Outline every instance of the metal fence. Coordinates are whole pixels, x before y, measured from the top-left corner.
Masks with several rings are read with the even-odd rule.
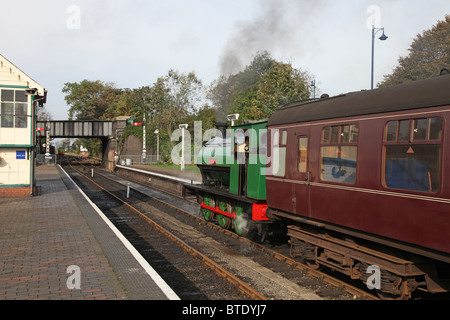
[[[141,155],[122,155],[119,157],[118,164],[121,165],[144,164],[152,164],[156,163],[160,160],[160,156],[152,155],[147,155],[145,158]]]
[[[57,162],[57,155],[51,155],[47,156],[43,154],[40,154],[36,155],[36,164],[39,165],[55,165]]]

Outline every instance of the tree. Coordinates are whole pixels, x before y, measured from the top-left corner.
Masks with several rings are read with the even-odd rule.
[[[198,105],[202,99],[202,92],[203,88],[201,80],[197,78],[196,74],[193,72],[187,74],[172,70],[170,70],[166,76],[158,78],[151,91],[147,100],[149,110],[153,110],[153,118],[157,123],[157,129],[167,131],[171,140],[173,130],[177,129],[179,124],[188,116],[194,114],[198,109]],[[175,144],[171,141],[172,146]]]
[[[193,128],[195,120],[196,121],[201,121],[202,123],[202,127],[204,131],[215,128],[216,116],[216,110],[210,106],[206,104],[198,110],[194,117],[193,121],[189,122],[189,121],[185,123],[189,123],[189,127]]]
[[[99,80],[93,81],[84,80],[79,83],[66,83],[62,91],[62,92],[66,94],[65,99],[67,103],[70,107],[69,112],[69,120],[109,120],[113,118],[115,109],[122,93],[122,89],[116,89],[114,83],[105,83]],[[100,153],[102,148],[101,141],[98,139],[86,139],[80,139],[82,143],[89,151],[91,155],[96,156]]]
[[[222,76],[212,83],[208,93],[208,97],[216,110],[216,122],[221,123],[226,123],[227,119],[226,115],[237,111],[241,112],[247,107],[253,105],[256,98],[256,94],[258,89],[258,79],[267,72],[275,61],[268,52],[264,51],[265,52],[258,52],[249,65],[242,71],[236,74],[228,76],[229,77]]]
[[[107,110],[114,109],[122,93],[122,89],[116,89],[114,83],[105,83],[99,80],[93,81],[84,80],[79,83],[66,83],[62,91],[62,92],[66,94],[65,99],[67,103],[70,107],[69,112],[69,120],[109,120],[114,115],[110,112],[106,113]]]
[[[410,47],[408,56],[399,58],[399,65],[394,69],[392,74],[384,76],[384,81],[379,86],[387,86],[429,78],[439,75],[442,68],[450,66],[450,15],[446,15],[445,21],[440,21],[429,30],[425,31],[417,36],[412,43]]]
[[[217,110],[218,117],[216,121],[221,122],[226,121],[226,115],[232,113],[239,113],[242,120],[261,120],[270,117],[274,112],[285,104],[290,102],[308,99],[310,95],[309,76],[307,73],[293,68],[291,64],[276,61],[266,52],[262,52],[257,54],[251,63],[240,73],[226,77],[219,78],[212,86],[209,93],[209,98]]]
[[[258,81],[258,90],[257,99],[259,104],[259,108],[264,116],[269,117],[277,110],[286,104],[295,101],[302,101],[308,99],[310,95],[310,78],[307,73],[293,68],[291,64],[276,62],[271,67]]]
[[[38,107],[37,110],[37,120],[40,121],[48,120],[52,120],[53,118],[52,114],[49,112],[45,105],[42,107]]]
[[[128,116],[134,114],[138,108],[138,107],[142,105],[142,101],[134,88],[133,90],[130,89],[123,89],[121,94],[118,98],[116,104],[111,104],[105,112],[105,116],[109,118],[114,118],[120,116]]]

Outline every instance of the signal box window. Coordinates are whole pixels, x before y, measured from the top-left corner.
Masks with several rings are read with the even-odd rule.
[[[346,125],[340,126],[325,127],[322,132],[321,147],[321,181],[348,184],[353,184],[356,182],[357,152],[358,148],[357,146],[359,134],[359,127],[356,125]]]
[[[27,104],[28,98],[23,90],[7,90],[3,89],[5,90],[0,90],[0,109],[1,117],[0,126],[3,128],[27,128],[28,126]]]
[[[388,188],[422,192],[434,193],[439,190],[440,182],[442,139],[442,119],[439,117],[394,121],[388,122],[385,129],[384,148],[384,186]]]

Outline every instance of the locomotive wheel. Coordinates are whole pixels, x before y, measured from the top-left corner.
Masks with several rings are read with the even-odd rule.
[[[217,219],[219,226],[220,226],[224,229],[229,229],[231,225],[231,221],[232,222],[230,218],[220,214],[217,215]]]
[[[213,211],[203,208],[202,211],[203,216],[206,221],[211,222],[214,218],[215,215]],[[203,200],[204,203],[209,206],[213,207],[214,205],[213,201],[211,198],[207,197],[206,196]]]
[[[239,236],[246,237],[249,233],[251,229],[251,225],[252,223],[249,219],[248,214],[245,213],[242,207],[235,207],[235,211],[236,217],[233,222],[235,231]]]
[[[218,214],[217,217],[218,224],[224,229],[229,229],[231,225],[232,220],[228,217],[225,216],[221,214]],[[223,202],[219,202],[219,208],[220,210],[228,212],[227,209],[228,208],[227,203]]]

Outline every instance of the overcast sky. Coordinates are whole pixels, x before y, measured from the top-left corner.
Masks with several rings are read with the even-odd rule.
[[[370,88],[371,42],[371,26],[373,22],[379,27],[384,27],[388,40],[383,42],[377,39],[375,45],[375,81],[378,82],[396,66],[399,57],[407,55],[410,44],[417,35],[430,28],[450,13],[450,0],[386,0],[382,1],[348,0],[188,0],[69,0],[3,0],[0,4],[0,24],[1,36],[0,53],[48,90],[47,108],[56,120],[66,120],[68,108],[61,91],[65,82],[79,82],[85,79],[114,82],[118,88],[137,88],[152,84],[171,69],[187,72],[194,71],[206,85],[224,73],[235,72],[249,63],[257,51],[268,50],[275,59],[291,62],[293,66],[308,72],[316,79],[320,92],[332,95]]]

